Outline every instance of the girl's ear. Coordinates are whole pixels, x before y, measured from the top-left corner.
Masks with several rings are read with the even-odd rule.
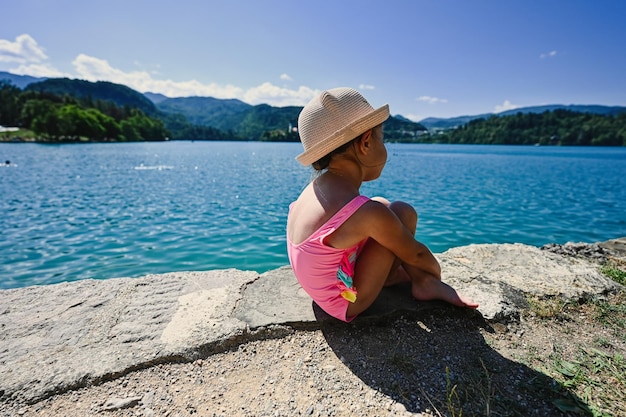
[[[362,134],[357,142],[359,149],[363,154],[367,154],[368,151],[371,145],[372,134],[372,130],[370,129]]]

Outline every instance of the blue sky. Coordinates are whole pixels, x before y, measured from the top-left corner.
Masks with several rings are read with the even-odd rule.
[[[368,1],[338,0],[221,0],[146,1],[142,0],[0,0],[0,70],[22,75],[53,76],[110,81],[127,85],[141,92],[158,92],[171,97],[190,96],[210,96],[220,98],[237,98],[252,104],[303,105],[320,90],[341,86],[358,88],[375,108],[389,102],[392,113],[418,120],[431,116],[446,117],[493,112],[524,106],[547,104],[587,104],[626,105],[626,0],[581,1],[577,0],[485,0],[467,1],[405,0]]]

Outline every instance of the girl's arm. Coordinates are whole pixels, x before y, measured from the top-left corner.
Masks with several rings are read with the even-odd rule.
[[[363,216],[358,223],[362,233],[375,240],[380,244],[395,254],[402,262],[420,269],[441,279],[441,269],[439,263],[427,246],[416,240],[411,231],[403,225],[399,218],[390,210],[382,204],[373,202],[365,205],[360,209],[359,217]]]

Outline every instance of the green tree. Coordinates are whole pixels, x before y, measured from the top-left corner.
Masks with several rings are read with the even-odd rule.
[[[121,122],[122,133],[125,137],[126,140],[163,140],[167,137],[167,133],[162,121],[148,117],[144,113],[137,109],[132,112],[132,116]]]
[[[45,99],[31,99],[25,103],[21,110],[21,119],[23,126],[29,127],[34,132],[39,135],[45,136],[51,138],[55,138],[60,135],[59,120],[57,109],[59,104],[57,104]]]
[[[138,141],[142,139],[141,135],[135,124],[129,119],[127,120],[123,120],[120,124],[120,139],[126,141]]]
[[[616,116],[588,113],[575,112],[568,110],[559,109],[538,114],[534,113],[523,114],[519,113],[507,116],[492,116],[486,119],[475,119],[463,126],[447,131],[440,135],[435,135],[434,140],[443,143],[507,144],[522,145],[538,144],[547,145],[594,146],[624,146],[626,130],[626,112]]]
[[[71,104],[62,106],[58,111],[59,121],[59,126],[62,136],[73,138],[78,138],[82,137],[90,139],[100,139],[104,138],[106,131],[105,127],[101,124],[95,110],[91,111],[80,108],[78,105]]]
[[[7,82],[0,81],[0,125],[13,126],[17,126],[19,123],[20,113],[20,109],[18,105],[19,97],[21,93],[20,89]]]

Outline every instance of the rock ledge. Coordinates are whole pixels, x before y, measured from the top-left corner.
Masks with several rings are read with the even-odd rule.
[[[299,328],[318,328],[330,318],[318,309],[299,287],[289,267],[282,267],[262,274],[232,269],[201,272],[182,272],[131,278],[83,281],[0,291],[0,402],[32,403],[55,394],[117,377],[136,369],[146,368],[159,363],[195,360],[251,340],[281,337]],[[626,237],[598,244],[549,245],[541,249],[521,244],[473,245],[451,249],[437,256],[444,272],[444,280],[480,303],[479,313],[488,321],[508,322],[518,320],[528,295],[574,299],[601,297],[621,287],[598,271],[598,262],[614,259],[623,262],[626,257]],[[357,321],[380,320],[395,314],[418,315],[442,303],[414,301],[406,288],[386,288],[375,304]]]

